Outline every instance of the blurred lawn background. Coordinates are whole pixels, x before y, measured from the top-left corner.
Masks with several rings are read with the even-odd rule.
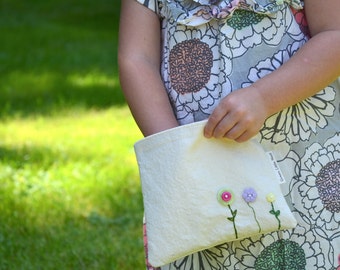
[[[0,5],[0,222],[0,269],[20,270],[79,269],[102,269],[133,270],[144,269],[144,260],[141,223],[142,219],[142,201],[137,167],[133,150],[133,143],[142,137],[131,117],[120,90],[118,78],[117,55],[118,24],[120,0],[34,0],[30,1],[16,0],[1,0]]]

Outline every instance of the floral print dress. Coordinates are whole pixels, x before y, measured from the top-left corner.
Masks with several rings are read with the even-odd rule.
[[[287,181],[282,187],[284,194],[298,222],[296,229],[267,234],[217,246],[188,256],[161,268],[163,270],[177,269],[186,270],[234,269],[279,270],[340,270],[340,100],[340,80],[337,80],[313,96],[268,118],[257,137],[264,147],[274,152]],[[221,99],[233,91],[249,85],[278,68],[303,46],[309,38],[307,25],[304,15],[303,0],[138,0],[141,4],[157,13],[162,21],[162,55],[161,74],[176,116],[181,125],[206,119]],[[148,269],[155,269],[148,264]]]

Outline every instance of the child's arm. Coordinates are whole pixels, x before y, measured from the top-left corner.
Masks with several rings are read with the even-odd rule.
[[[161,45],[160,28],[160,22],[157,15],[134,0],[122,0],[119,42],[119,61],[121,86],[136,122],[145,136],[170,128],[174,127],[178,125],[162,82],[160,75],[160,52]]]
[[[294,56],[277,70],[261,79],[251,86],[232,93],[221,101],[210,117],[205,128],[205,136],[219,138],[224,136],[240,142],[247,140],[256,134],[262,126],[267,117],[304,99],[315,94],[337,78],[340,74],[340,0],[329,0],[325,1],[315,0],[305,0],[305,10],[312,37]]]

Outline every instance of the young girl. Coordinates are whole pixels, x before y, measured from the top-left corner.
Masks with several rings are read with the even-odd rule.
[[[160,269],[168,269],[255,269],[320,270],[340,269],[340,79],[340,0],[334,0],[159,0],[122,0],[119,58],[121,85],[135,120],[145,136],[167,129],[208,118],[204,131],[206,138],[229,138],[241,143],[255,136],[268,149],[273,150],[288,179],[282,188],[299,225],[293,230],[272,233],[225,244],[187,256]]]

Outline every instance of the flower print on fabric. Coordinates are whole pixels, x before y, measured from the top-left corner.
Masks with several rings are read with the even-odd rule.
[[[285,33],[285,28],[281,26],[284,22],[285,11],[280,11],[271,17],[266,15],[244,10],[237,10],[231,18],[221,27],[221,31],[226,37],[225,41],[225,46],[232,49],[232,54],[228,57],[233,58],[241,56],[248,50],[264,42],[273,45],[278,45]],[[289,23],[292,19],[291,17]]]
[[[338,160],[332,161],[328,163],[321,169],[316,178],[316,186],[318,190],[320,198],[324,206],[329,212],[334,213],[340,213],[340,157]]]
[[[282,8],[270,16],[245,10],[239,10],[235,11],[233,16],[228,19],[223,27],[221,27],[221,31],[226,35],[225,44],[228,47],[232,49],[232,54],[231,58],[239,57],[245,54],[248,50],[264,43],[273,46],[279,46],[284,36],[289,35],[293,40],[300,41],[306,38],[305,37],[299,26],[296,22],[290,9]]]
[[[255,265],[255,269],[268,269],[268,265],[271,265],[271,270],[280,270],[284,269],[295,270],[304,269],[306,264],[305,259],[304,251],[297,245],[299,244],[289,240],[281,239],[266,247],[265,249],[256,260]],[[282,253],[286,254],[285,255],[283,260]],[[285,258],[289,258],[288,260]]]
[[[231,267],[231,265],[225,257],[225,254],[229,254],[226,245],[220,245],[207,250],[204,250],[185,257],[165,266],[160,269],[165,270],[182,270],[205,269],[212,269],[217,270],[230,269],[227,267]]]
[[[172,102],[178,121],[182,124],[206,119],[216,106],[219,99],[227,93],[231,88],[231,84],[227,77],[231,71],[231,63],[226,63],[226,58],[220,57],[221,53],[218,44],[218,30],[204,26],[199,29],[187,29],[183,26],[178,26],[174,25],[168,30],[170,35],[177,41],[173,44],[171,43],[164,48],[164,59],[168,59],[168,61],[162,61],[163,78],[169,97]],[[225,67],[220,70],[220,66]]]
[[[340,237],[340,153],[340,132],[333,137],[327,140],[324,144],[314,143],[306,149],[306,153],[301,159],[296,161],[298,166],[300,166],[300,175],[296,175],[296,183],[293,188],[292,198],[296,192],[296,196],[301,197],[300,201],[295,203],[295,207],[305,219],[310,220],[310,224],[315,224],[315,228],[318,232],[319,236],[329,239],[338,238]]]
[[[310,37],[310,33],[307,21],[304,10],[298,10],[291,8],[292,12],[296,21],[300,27],[301,31],[303,32],[305,36]]]
[[[195,1],[202,5],[200,5],[194,9],[191,16],[183,20],[179,20],[178,22],[184,24],[192,26],[210,22],[211,20],[215,20],[224,22],[225,19],[234,15],[234,11],[242,10],[246,10],[253,11],[252,5],[247,4],[245,0],[220,1],[218,0],[200,1],[194,0]]]
[[[285,109],[279,113],[275,114],[267,119],[261,131],[262,139],[268,140],[274,143],[287,142],[285,143],[291,144],[300,141],[305,141],[309,139],[312,133],[316,133],[317,128],[323,128],[328,125],[327,118],[333,116],[335,109],[333,105],[330,101],[334,101],[336,92],[334,88],[329,86],[318,93],[297,104]],[[272,57],[258,63],[255,67],[251,68],[248,76],[249,82],[243,84],[243,88],[249,85],[277,69],[291,57],[301,46],[301,42],[295,42],[283,50],[278,52]]]
[[[299,0],[276,0],[278,1],[265,0],[260,2],[251,0],[171,0],[173,1],[166,0],[162,0],[161,16],[177,22],[177,23],[189,26],[194,26],[196,27],[208,23],[213,20],[221,21],[223,23],[226,19],[235,15],[235,11],[242,10],[250,11],[254,13],[270,15],[274,14],[287,5],[289,5],[296,9],[302,9],[304,4]]]
[[[180,94],[195,93],[199,91],[207,84],[210,79],[210,74],[213,63],[213,54],[209,47],[209,45],[197,39],[189,39],[191,40],[183,41],[174,46],[170,53],[169,60],[170,78],[173,89]]]
[[[336,92],[334,88],[330,86],[328,86],[318,93],[297,104],[290,107],[274,115],[267,119],[264,126],[261,130],[262,137],[267,140],[269,140],[273,143],[286,142],[290,144],[300,141],[307,141],[313,133],[317,133],[317,128],[322,128],[326,127],[328,123],[327,118],[333,116],[335,108],[331,102],[334,100]]]
[[[228,244],[232,250],[228,258],[234,267],[233,269],[256,270],[284,270],[319,269],[327,270],[324,267],[324,251],[320,248],[320,244],[312,233],[304,227],[298,225],[294,230],[287,230],[244,239],[240,241],[234,242]]]
[[[279,67],[291,57],[310,38],[306,33],[306,22],[302,12],[303,0],[247,0],[243,1],[231,0],[137,0],[155,11],[162,19],[162,65],[161,75],[179,124],[187,124],[207,118],[222,98],[233,91],[251,84]],[[285,195],[298,222],[298,226],[292,230],[286,230],[263,235],[259,235],[225,244],[193,254],[161,268],[163,270],[191,270],[195,269],[216,270],[233,269],[252,270],[275,269],[272,265],[280,264],[283,258],[287,259],[291,268],[327,270],[340,270],[338,261],[340,229],[337,205],[326,188],[337,189],[336,181],[332,180],[339,156],[339,134],[335,136],[339,126],[339,83],[335,83],[300,103],[270,117],[265,123],[257,138],[267,148],[273,150],[285,175],[286,182],[282,186]],[[172,52],[183,50],[194,44],[199,48],[204,48],[207,58],[194,57],[205,64],[212,54],[212,64],[209,81],[206,83],[206,69],[200,73],[199,78],[194,85],[195,92],[172,87],[169,57]],[[279,254],[277,251],[285,243],[288,251]],[[287,255],[294,251],[295,264]],[[249,14],[249,5],[256,10],[255,14]],[[226,220],[230,213],[227,206],[224,213]],[[185,42],[196,39],[201,42],[191,44]],[[179,80],[172,76],[175,85],[179,86]],[[269,265],[266,269],[263,262],[266,257]],[[159,6],[157,10],[151,8],[158,2]],[[242,24],[236,20],[240,18],[245,18]],[[253,220],[251,209],[248,216]],[[274,215],[267,214],[275,220]],[[180,43],[182,47],[174,47]],[[226,224],[232,225],[227,219]]]

